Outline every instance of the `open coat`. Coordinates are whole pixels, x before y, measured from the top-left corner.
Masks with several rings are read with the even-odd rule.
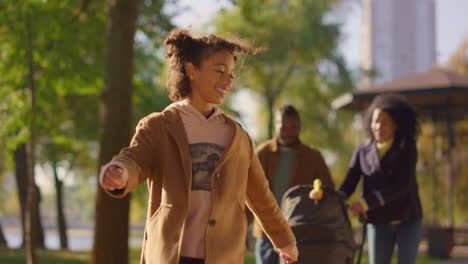
[[[125,189],[107,193],[114,197],[122,197],[146,180],[149,192],[148,215],[146,222],[142,252],[141,263],[152,264],[175,264],[179,263],[182,233],[190,202],[189,195],[191,188],[191,157],[183,123],[177,111],[171,107],[160,113],[154,113],[140,120],[130,145],[112,159],[125,165],[129,176],[128,183]],[[253,144],[249,136],[239,124],[224,114],[225,119],[235,130],[233,140],[211,176],[213,204],[211,215],[206,232],[206,264],[243,264],[247,226],[247,220],[244,212],[246,204],[259,220],[262,227],[277,248],[288,246],[296,240],[278,207],[276,200],[270,191],[261,166],[254,152]]]
[[[355,190],[362,176],[363,179],[363,192],[362,196],[365,200],[369,208],[367,222],[375,224],[388,224],[394,221],[407,221],[422,218],[422,209],[420,200],[416,175],[417,154],[416,143],[414,140],[403,141],[396,138],[392,145],[380,160],[378,153],[375,139],[368,143],[363,143],[354,151],[345,180],[339,190],[343,197],[348,198]]]

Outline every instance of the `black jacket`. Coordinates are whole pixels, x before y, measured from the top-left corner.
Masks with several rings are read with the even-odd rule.
[[[422,218],[422,211],[416,178],[416,173],[417,153],[415,141],[404,141],[395,139],[392,145],[380,160],[378,154],[375,141],[374,140],[367,144],[361,144],[354,152],[346,178],[342,186],[340,187],[339,192],[347,198],[353,193],[360,179],[361,175],[363,176],[363,197],[366,201],[369,207],[368,216],[368,222],[376,224],[386,224],[396,220],[404,221],[418,218]]]

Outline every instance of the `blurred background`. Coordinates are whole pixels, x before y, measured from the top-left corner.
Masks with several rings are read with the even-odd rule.
[[[338,98],[399,80],[436,71],[465,81],[468,76],[468,1],[462,0],[223,0],[163,0],[119,1],[67,0],[61,1],[39,0],[10,1],[0,0],[0,245],[0,263],[24,263],[25,255],[33,259],[34,250],[25,250],[31,228],[35,235],[31,242],[45,263],[69,263],[65,259],[75,259],[81,263],[99,263],[100,254],[107,255],[105,243],[119,243],[123,245],[122,259],[127,259],[129,247],[130,262],[137,263],[146,214],[147,197],[145,184],[125,199],[114,201],[103,196],[97,184],[97,169],[128,143],[137,121],[148,113],[160,111],[170,103],[165,88],[167,68],[162,41],[173,27],[190,29],[195,35],[209,33],[230,34],[247,39],[254,45],[268,48],[261,54],[241,58],[234,90],[222,108],[243,124],[257,144],[273,136],[273,110],[286,102],[296,106],[302,117],[302,141],[321,150],[338,186],[343,180],[353,149],[365,139],[361,124],[364,107],[350,107],[354,101],[344,102]],[[418,176],[426,226],[447,230],[447,257],[468,257],[468,197],[468,124],[466,120],[468,97],[463,97],[461,114],[448,125],[446,114],[434,119],[423,117],[419,142]],[[124,219],[118,224],[130,227],[118,237],[102,233],[115,218]],[[422,257],[419,263],[435,263],[438,258]],[[457,88],[468,90],[468,82],[461,81]],[[423,256],[429,242],[426,238],[422,245]],[[245,263],[254,263],[250,252]]]

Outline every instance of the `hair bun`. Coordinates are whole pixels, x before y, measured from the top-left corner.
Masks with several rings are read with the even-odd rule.
[[[188,31],[188,30],[177,29],[173,29],[165,40],[164,43],[168,48],[166,54],[167,57],[170,58],[179,53],[184,53],[190,49],[194,40],[193,38]]]

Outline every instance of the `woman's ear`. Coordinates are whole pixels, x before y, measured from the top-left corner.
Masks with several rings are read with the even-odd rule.
[[[196,70],[194,65],[190,62],[186,62],[188,63],[185,63],[185,71],[187,75],[187,76],[191,81],[194,80],[195,76],[195,70]]]

